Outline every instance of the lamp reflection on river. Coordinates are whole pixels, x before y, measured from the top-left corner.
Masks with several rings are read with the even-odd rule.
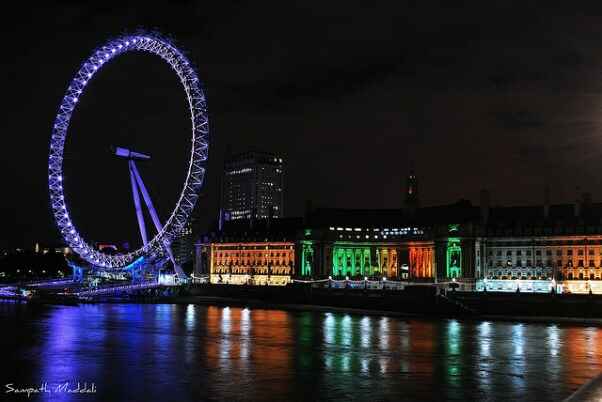
[[[485,321],[479,325],[478,329],[479,337],[479,341],[480,357],[490,357],[490,353],[491,339],[490,337],[491,325],[489,322]]]
[[[345,347],[350,347],[352,343],[353,332],[352,329],[352,319],[350,315],[346,314],[341,321],[341,330],[340,332],[341,336],[341,340],[340,344]]]
[[[379,359],[380,372],[382,374],[386,373],[388,364],[389,357],[387,353],[381,353],[389,350],[389,321],[388,317],[382,317],[379,322],[379,330],[380,348],[381,352]]]
[[[513,386],[516,390],[524,389],[525,385],[524,380],[524,374],[526,370],[526,360],[524,351],[525,337],[525,329],[523,323],[517,323],[512,326],[512,334],[513,356],[510,361],[509,374],[512,380]]]
[[[461,375],[461,357],[462,325],[456,320],[449,320],[447,327],[447,332],[446,336],[447,342],[447,354],[446,358],[447,366],[447,380],[453,389],[457,389]]]
[[[522,356],[524,352],[524,331],[523,324],[519,323],[520,324],[515,324],[512,328],[512,342],[514,349],[514,354],[518,356]]]
[[[559,328],[555,325],[550,325],[547,329],[547,345],[551,356],[557,356],[559,347]]]
[[[186,327],[188,331],[192,331],[194,328],[196,323],[195,316],[195,308],[193,304],[188,304],[188,305],[186,309]]]
[[[240,319],[240,357],[242,361],[242,364],[247,364],[250,353],[250,344],[251,322],[251,313],[248,308],[244,308],[241,312]]]
[[[231,327],[230,314],[230,307],[225,307],[222,309],[221,326],[221,343],[220,356],[222,360],[222,365],[227,364],[229,365],[230,351],[231,347],[230,334]]]

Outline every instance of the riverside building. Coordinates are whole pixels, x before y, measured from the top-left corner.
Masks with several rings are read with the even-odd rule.
[[[208,275],[213,283],[285,285],[295,280],[339,280],[358,281],[365,280],[434,283],[457,282],[462,289],[513,292],[602,293],[602,203],[592,203],[590,195],[584,194],[572,204],[551,205],[547,190],[543,205],[529,206],[491,207],[488,191],[481,191],[479,206],[464,200],[445,206],[419,207],[416,176],[412,173],[408,180],[406,203],[403,208],[384,210],[317,209],[309,211],[303,219],[242,219],[237,222],[227,222],[224,227],[196,244],[197,256],[195,275]]]

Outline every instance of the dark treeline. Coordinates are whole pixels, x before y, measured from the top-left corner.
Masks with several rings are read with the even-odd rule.
[[[33,280],[41,278],[59,277],[70,274],[70,270],[63,254],[52,250],[45,253],[36,253],[32,251],[23,251],[7,253],[0,255],[0,282],[10,282],[19,280]]]

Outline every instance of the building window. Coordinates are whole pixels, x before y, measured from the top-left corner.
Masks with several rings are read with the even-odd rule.
[[[536,250],[536,256],[541,256],[542,255],[541,250]]]
[[[516,255],[519,256],[521,256],[522,255],[522,251],[521,250],[517,250],[517,251]]]
[[[498,256],[502,256],[502,251],[501,250],[497,250],[496,255]]]
[[[579,267],[583,267],[584,266],[584,262],[581,258],[579,261],[578,259],[578,265]]]
[[[581,256],[585,255],[584,254],[584,250],[583,249],[579,249],[578,251],[578,255]]]
[[[512,252],[513,251],[509,250],[506,252],[506,256],[512,256]]]
[[[595,267],[594,260],[589,260],[589,267],[593,267],[591,268]]]
[[[556,255],[558,256],[562,256],[562,251],[560,248],[558,251],[557,249]]]
[[[557,267],[561,267],[562,266],[562,262],[561,260],[557,260],[557,264],[556,262]]]
[[[567,251],[567,256],[571,256],[573,255],[573,251],[574,250],[570,249],[568,250]]]
[[[552,256],[552,251],[550,250],[546,250],[546,256]]]
[[[531,250],[527,250],[526,253],[527,256],[531,256]]]
[[[591,248],[588,250],[588,254],[591,256],[593,256],[595,251],[595,250]]]

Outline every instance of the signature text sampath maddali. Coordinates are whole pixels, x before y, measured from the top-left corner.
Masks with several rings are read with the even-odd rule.
[[[26,394],[28,398],[33,394],[52,393],[90,394],[98,392],[94,382],[89,383],[87,382],[72,382],[66,381],[53,386],[50,386],[47,382],[43,382],[38,386],[18,386],[13,383],[9,383],[5,384],[5,394]]]

